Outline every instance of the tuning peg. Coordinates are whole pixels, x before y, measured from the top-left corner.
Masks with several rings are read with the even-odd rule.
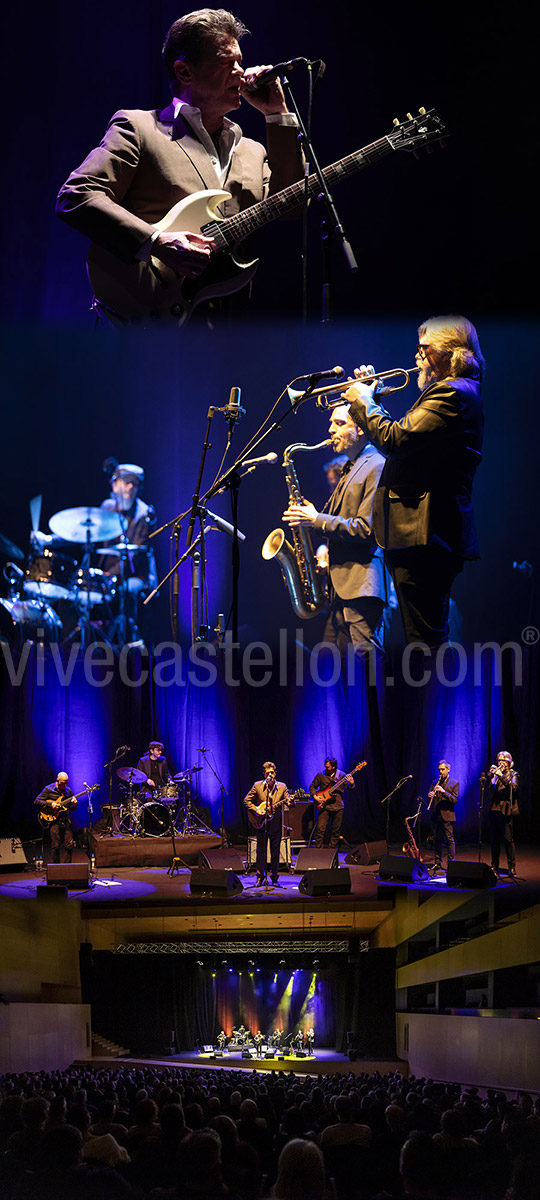
[[[408,111],[406,115],[408,120],[412,120],[413,118],[411,113],[409,112]]]
[[[426,110],[425,107],[420,107],[419,110],[418,109],[420,115],[424,115],[426,114]]]
[[[399,119],[394,117],[393,122],[394,127],[398,127],[400,124]]]

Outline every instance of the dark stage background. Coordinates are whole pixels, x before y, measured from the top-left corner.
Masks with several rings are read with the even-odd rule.
[[[230,1036],[233,1028],[243,1024],[254,1033],[259,1027],[265,1035],[278,1028],[284,1035],[314,1027],[316,1047],[333,1047],[342,1053],[348,1050],[347,1033],[355,1034],[353,1045],[361,1055],[390,1057],[395,1053],[394,950],[375,950],[347,959],[326,956],[326,962],[316,971],[299,961],[282,968],[262,954],[259,967],[250,971],[246,957],[235,955],[223,968],[219,954],[214,965],[197,966],[193,957],[174,954],[117,954],[94,950],[87,943],[81,947],[81,974],[84,1002],[91,1003],[94,1029],[130,1049],[132,1054],[160,1055],[171,1050],[171,1031],[178,1051],[214,1043],[221,1028]]]
[[[522,4],[471,5],[464,14],[435,5],[424,11],[386,0],[372,7],[337,0],[330,8],[321,2],[275,0],[265,6],[246,0],[234,8],[254,33],[243,42],[245,64],[280,62],[299,55],[324,59],[328,67],[315,99],[312,129],[316,153],[323,166],[389,133],[394,119],[421,106],[437,108],[452,131],[446,149],[414,161],[410,155],[395,155],[335,189],[339,211],[362,271],[352,279],[334,248],[332,262],[335,315],[447,311],[499,314],[538,311],[535,282],[538,268],[535,191],[531,184],[536,162],[536,45],[529,33],[530,7]],[[85,240],[59,223],[54,215],[55,193],[68,174],[98,142],[112,113],[120,107],[162,108],[169,98],[168,84],[160,56],[165,30],[187,7],[170,0],[135,0],[112,5],[100,0],[82,8],[63,0],[51,8],[11,9],[3,18],[9,59],[2,77],[6,87],[3,139],[5,243],[2,258],[5,310],[8,320],[87,325],[89,294],[83,267]],[[260,244],[264,259],[255,285],[254,306],[258,313],[299,315],[300,227],[268,228]],[[320,313],[320,212],[314,203],[309,220],[309,307],[316,319]],[[247,134],[261,138],[261,117],[244,103],[240,119]],[[306,95],[300,68],[291,78],[303,111]]]

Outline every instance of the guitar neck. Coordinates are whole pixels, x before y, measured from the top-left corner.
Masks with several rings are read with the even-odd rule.
[[[261,227],[288,214],[302,203],[305,195],[312,199],[320,190],[320,182],[317,174],[311,174],[307,181],[301,180],[236,214],[221,221],[204,226],[202,232],[216,237],[219,247],[223,241],[230,248]],[[352,153],[323,169],[322,174],[327,184],[331,186],[380,160],[394,149],[390,140],[384,137],[358,151]]]

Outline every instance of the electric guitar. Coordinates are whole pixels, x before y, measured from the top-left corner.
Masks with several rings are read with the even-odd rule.
[[[151,256],[148,262],[126,263],[94,243],[90,248],[87,261],[88,276],[97,300],[122,322],[157,317],[173,317],[181,327],[198,305],[206,300],[235,293],[248,284],[256,272],[259,259],[243,260],[238,253],[238,246],[247,237],[263,226],[286,215],[302,204],[306,191],[309,197],[316,197],[320,190],[319,178],[313,173],[306,182],[301,180],[234,215],[223,218],[218,208],[231,194],[221,190],[205,190],[193,193],[178,202],[154,227],[161,232],[185,231],[203,234],[214,239],[216,248],[212,253],[210,264],[196,279],[188,279]],[[329,187],[379,161],[394,150],[416,151],[430,143],[442,140],[449,133],[435,110],[420,109],[417,118],[407,114],[407,121],[400,124],[397,117],[389,134],[325,168],[323,175]]]
[[[342,776],[332,785],[325,789],[321,789],[314,794],[313,798],[320,812],[325,810],[330,802],[333,795],[338,789],[341,783],[345,780],[350,780],[352,783],[352,776],[367,765],[366,761],[357,764],[348,774]]]
[[[54,812],[48,812],[40,811],[38,817],[39,821],[46,825],[51,823],[58,819],[61,813],[66,813],[72,807],[77,807],[72,803],[88,792],[92,792],[98,789],[100,785],[96,784],[89,788],[85,788],[80,792],[67,798],[64,802],[60,801],[48,801],[47,803],[54,807]]]
[[[252,803],[246,804],[249,822],[255,830],[261,829],[267,818],[267,804],[265,799],[258,806]],[[272,817],[280,807],[285,806],[293,805],[304,796],[304,792],[295,792],[291,794],[284,793],[282,797],[278,802],[274,802],[272,806]]]

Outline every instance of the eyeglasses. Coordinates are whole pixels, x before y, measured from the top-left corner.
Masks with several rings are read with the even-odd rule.
[[[427,357],[427,352],[430,348],[430,344],[417,344],[416,351],[424,361]]]

